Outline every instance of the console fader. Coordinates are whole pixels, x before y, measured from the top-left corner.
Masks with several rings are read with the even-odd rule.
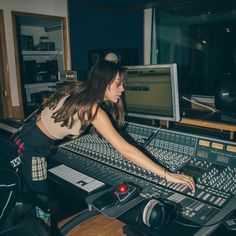
[[[236,208],[236,143],[212,138],[168,130],[163,128],[159,129],[154,136],[153,134],[157,128],[133,123],[127,123],[126,131],[129,135],[140,147],[145,146],[145,152],[155,161],[166,167],[170,171],[188,174],[194,177],[196,184],[196,192],[194,193],[185,186],[168,182],[158,176],[135,165],[123,157],[105,140],[100,138],[96,135],[85,135],[75,140],[60,145],[59,151],[55,158],[67,165],[110,185],[114,186],[123,181],[133,182],[144,190],[140,193],[144,198],[162,198],[180,204],[182,208],[181,217],[188,222],[195,223],[201,226],[219,221]],[[207,227],[197,231],[196,235],[207,235],[217,227],[217,224],[211,227]],[[153,137],[146,147],[145,144],[151,135]]]

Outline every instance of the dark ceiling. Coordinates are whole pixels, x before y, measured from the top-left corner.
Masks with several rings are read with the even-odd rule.
[[[236,9],[236,0],[155,0],[157,1],[149,0],[89,0],[77,0],[83,5],[88,6],[100,10],[112,12],[117,13],[126,13],[152,7],[156,7],[165,11],[176,15],[189,16],[195,16],[203,14],[210,13],[226,12],[232,9]],[[48,26],[60,24],[61,20],[51,19],[42,19],[40,22],[38,18],[39,17],[35,18],[27,16],[20,16],[19,19],[21,24],[26,25],[35,25],[33,26],[41,25]]]
[[[84,5],[88,5],[95,8],[103,10],[107,10],[115,12],[122,12],[133,11],[152,7],[165,8],[169,6],[175,6],[173,5],[179,6],[186,3],[199,1],[197,0],[155,0],[157,1],[149,0],[98,0],[100,1],[94,0],[79,0],[80,3]]]
[[[186,16],[191,16],[198,15],[206,10],[210,12],[218,12],[225,11],[230,9],[235,9],[236,5],[236,0],[155,0],[157,1],[149,0],[98,0],[100,1],[94,0],[79,0],[80,3],[97,9],[113,12],[129,12],[147,8],[156,7],[165,11],[176,14]]]

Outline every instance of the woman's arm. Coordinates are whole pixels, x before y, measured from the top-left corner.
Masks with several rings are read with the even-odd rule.
[[[187,186],[194,191],[195,189],[195,185],[192,177],[181,174],[170,173],[160,166],[155,163],[134,146],[130,144],[124,139],[120,135],[114,128],[109,118],[105,112],[100,108],[97,113],[92,123],[101,135],[116,149],[126,158],[135,164],[162,177],[169,181],[183,184]]]

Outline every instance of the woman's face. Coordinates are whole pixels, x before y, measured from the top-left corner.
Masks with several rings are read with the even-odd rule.
[[[105,92],[104,101],[108,100],[113,102],[116,103],[117,103],[121,96],[123,91],[124,91],[123,82],[121,78],[119,73],[117,73],[115,78],[113,82],[109,85],[107,87]]]

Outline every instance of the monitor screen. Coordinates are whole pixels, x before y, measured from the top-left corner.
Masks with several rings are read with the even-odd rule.
[[[125,83],[125,105],[126,111],[128,116],[133,117],[145,118],[150,119],[160,120],[179,121],[180,117],[179,106],[178,81],[177,74],[177,64],[162,64],[160,65],[153,65],[131,66],[127,66],[127,79]]]

